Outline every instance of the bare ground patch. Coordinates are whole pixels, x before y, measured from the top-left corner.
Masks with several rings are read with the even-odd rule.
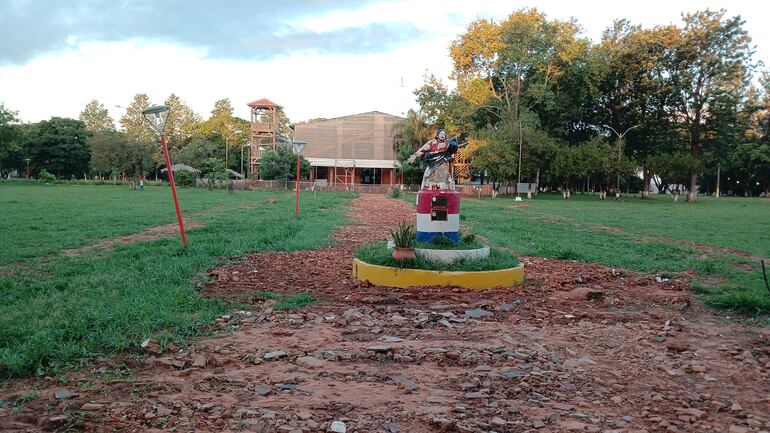
[[[93,244],[77,248],[61,250],[61,254],[70,257],[75,257],[92,250],[109,251],[116,245],[150,241],[175,236],[179,234],[179,227],[177,223],[151,227],[137,233],[116,238],[105,239]],[[203,227],[204,224],[193,221],[185,221],[185,230]]]

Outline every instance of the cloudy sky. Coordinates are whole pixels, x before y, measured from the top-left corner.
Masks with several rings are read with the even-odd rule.
[[[536,6],[554,19],[576,18],[587,36],[595,40],[618,17],[647,26],[680,22],[680,12],[726,8],[729,15],[741,15],[757,47],[756,59],[770,66],[770,33],[767,22],[770,6],[757,0],[708,1],[704,0],[585,1],[413,0],[372,1],[358,0],[227,0],[220,2],[197,0],[0,0],[0,102],[18,112],[23,121],[36,121],[54,116],[76,117],[90,99],[99,99],[117,120],[135,93],[146,93],[159,104],[173,91],[205,118],[216,100],[229,96],[240,117],[248,118],[247,102],[265,97],[284,106],[289,119],[300,121],[316,117],[332,117],[374,110],[400,115],[415,105],[411,91],[421,85],[426,70],[446,80],[452,67],[447,47],[476,18],[502,18],[519,8]]]

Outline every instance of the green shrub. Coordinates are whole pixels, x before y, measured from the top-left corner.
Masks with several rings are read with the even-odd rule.
[[[179,171],[174,173],[174,178],[176,186],[195,186],[195,178],[190,172],[186,171]]]
[[[38,175],[38,179],[40,182],[47,183],[53,183],[56,181],[56,177],[45,169],[41,169]]]
[[[402,194],[400,187],[393,187],[391,195],[392,198],[399,198],[403,195]]]

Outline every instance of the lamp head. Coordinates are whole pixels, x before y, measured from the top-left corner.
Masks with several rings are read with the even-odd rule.
[[[166,123],[171,107],[164,105],[152,105],[141,112],[160,136],[164,135]]]
[[[295,154],[300,155],[302,152],[306,144],[306,142],[301,140],[296,140],[292,142],[292,143],[295,153]]]

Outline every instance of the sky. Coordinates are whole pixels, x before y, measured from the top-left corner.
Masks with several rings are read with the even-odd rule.
[[[681,12],[726,9],[729,16],[740,15],[756,47],[755,59],[770,66],[770,33],[766,21],[770,13],[770,3],[753,0],[612,1],[388,0],[225,0],[221,2],[197,0],[0,0],[0,103],[19,113],[21,121],[34,122],[56,116],[77,118],[88,101],[97,98],[117,121],[136,93],[147,93],[153,103],[161,103],[174,92],[204,119],[208,117],[215,101],[229,97],[238,117],[249,119],[248,102],[265,97],[283,106],[288,117],[295,122],[321,117],[328,118],[376,110],[399,116],[417,106],[412,92],[422,84],[426,73],[432,73],[451,86],[449,46],[476,18],[502,19],[519,8],[536,7],[550,18],[565,20],[575,18],[589,38],[598,41],[603,30],[619,17],[647,27],[681,22]]]

